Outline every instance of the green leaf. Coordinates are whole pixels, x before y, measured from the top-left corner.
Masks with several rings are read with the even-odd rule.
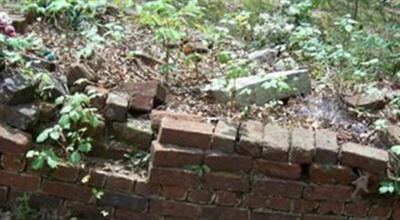
[[[46,155],[46,161],[48,166],[53,169],[57,167],[59,163],[59,159],[52,149],[51,149],[44,151]]]
[[[62,127],[60,128],[66,129],[70,129],[71,123],[70,124],[70,119],[68,115],[62,115],[58,122],[58,124]]]
[[[398,155],[400,155],[400,145],[396,145],[392,147],[391,148],[390,150],[395,154]]]
[[[59,97],[55,100],[55,104],[58,105],[60,105],[64,103],[65,99],[65,97],[61,96]]]
[[[43,168],[45,160],[45,158],[43,157],[37,157],[32,163],[32,168],[35,170],[39,170],[39,169]]]
[[[75,166],[76,165],[81,161],[81,156],[79,152],[78,151],[74,151],[70,156],[69,158],[69,162],[73,165]]]
[[[60,138],[60,134],[61,135],[59,130],[55,129],[51,132],[50,133],[50,138],[56,141]]]
[[[79,151],[85,153],[87,153],[91,151],[92,147],[91,143],[87,141],[82,143],[81,143],[78,148]]]
[[[38,143],[42,143],[44,142],[48,139],[49,135],[50,131],[51,133],[52,128],[47,128],[49,129],[46,129],[39,134],[36,139],[37,144]]]
[[[379,190],[379,192],[380,194],[393,193],[395,189],[393,183],[389,182],[383,182],[380,187]]]

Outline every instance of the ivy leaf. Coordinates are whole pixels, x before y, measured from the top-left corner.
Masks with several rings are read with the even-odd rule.
[[[78,151],[74,151],[70,156],[69,161],[71,164],[75,166],[76,165],[81,161],[81,156],[79,152]]]
[[[59,130],[55,129],[54,130],[50,132],[50,135],[51,139],[55,140],[56,141],[60,138],[60,134],[61,135]]]
[[[32,168],[35,170],[39,170],[39,169],[43,168],[45,160],[45,158],[43,157],[37,157],[32,163]]]
[[[62,115],[60,119],[59,120],[58,124],[64,129],[70,129],[71,123],[70,124],[70,119],[68,115]]]
[[[379,192],[380,194],[393,193],[395,189],[393,183],[389,182],[383,182],[380,187],[379,190]]]
[[[84,142],[79,145],[78,149],[80,152],[87,153],[91,151],[92,147],[91,143],[89,142]]]
[[[54,152],[54,151],[50,149],[50,150],[45,151],[46,156],[46,160],[47,164],[50,168],[54,169],[58,166],[59,162],[58,163],[59,159],[57,156]]]
[[[39,134],[36,139],[37,144],[38,143],[42,143],[45,142],[48,138],[49,137],[49,133],[50,133],[52,129],[51,128],[47,128],[49,129],[46,129]]]

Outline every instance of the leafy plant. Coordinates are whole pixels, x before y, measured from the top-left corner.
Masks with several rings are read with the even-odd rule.
[[[400,147],[399,145],[395,145],[390,148],[390,153],[392,160],[393,169],[392,170],[393,172],[390,177],[389,175],[389,179],[390,180],[381,182],[381,187],[380,185],[379,192],[382,194],[395,194],[396,196],[400,196],[400,172],[399,174],[400,166]]]
[[[18,220],[23,220],[38,219],[39,216],[36,210],[31,207],[30,202],[31,195],[28,193],[24,193],[16,199],[16,207],[14,213],[14,218]]]
[[[190,165],[186,167],[188,168],[187,169],[193,172],[199,176],[202,176],[212,171],[211,170],[207,165]]]
[[[137,151],[139,152],[134,153],[131,155],[126,155],[126,159],[127,158],[129,163],[129,167],[135,171],[141,170],[145,170],[148,166],[150,161],[150,157],[151,155],[147,152],[141,151]]]

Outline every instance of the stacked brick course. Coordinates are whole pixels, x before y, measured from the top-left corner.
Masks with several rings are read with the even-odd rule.
[[[337,144],[335,133],[325,130],[314,131],[301,128],[286,128],[271,124],[265,125],[256,121],[249,121],[239,124],[228,121],[221,120],[216,124],[209,123],[196,117],[175,117],[157,118],[158,138],[151,143],[151,161],[148,181],[143,181],[91,169],[81,169],[63,166],[54,171],[33,172],[28,169],[23,154],[30,147],[31,139],[30,135],[0,124],[0,148],[1,158],[0,181],[0,204],[6,205],[23,192],[32,192],[32,205],[39,206],[65,207],[79,219],[181,220],[301,220],[400,219],[400,204],[392,197],[385,197],[377,194],[377,184],[385,178],[389,157],[387,151],[353,143]],[[361,176],[369,176],[368,186],[370,192],[358,191],[353,183]],[[99,200],[94,199],[91,191],[92,187],[103,189],[105,195]],[[107,210],[110,214],[106,218],[100,214],[101,210]],[[88,174],[91,178],[83,184],[81,178]]]

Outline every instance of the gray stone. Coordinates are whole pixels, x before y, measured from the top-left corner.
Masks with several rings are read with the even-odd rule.
[[[88,66],[84,64],[77,63],[71,65],[67,73],[67,82],[68,86],[72,86],[77,80],[82,79],[86,79],[90,81],[95,81],[96,79],[96,77],[94,71]]]
[[[12,106],[8,106],[4,104],[0,104],[0,121],[9,125],[13,127],[15,127],[22,130],[32,130],[37,124],[39,120],[39,107],[31,104],[27,105]]]
[[[113,128],[115,136],[121,140],[127,142],[135,147],[146,150],[150,148],[151,142],[153,138],[153,134],[150,121],[137,119],[127,119],[129,120],[125,123],[116,123],[118,122],[113,123]]]
[[[262,74],[246,77],[238,78],[226,81],[222,79],[214,79],[211,85],[207,88],[205,90],[210,92],[215,97],[217,101],[224,103],[231,101],[234,101],[241,105],[253,104],[263,105],[273,100],[279,100],[302,94],[307,94],[311,89],[311,83],[308,71],[304,69],[302,70],[297,70],[277,72],[266,74]],[[278,83],[285,83],[290,89],[286,89],[276,84]]]
[[[248,59],[254,61],[267,62],[269,63],[273,61],[276,57],[278,53],[278,51],[274,49],[268,48],[260,50],[258,50],[253,52],[249,54],[248,55]]]
[[[375,110],[381,109],[385,107],[386,102],[385,97],[384,95],[376,94],[367,95],[361,94],[356,94],[358,95],[348,96],[344,97],[343,100],[348,106],[355,108],[365,108]]]
[[[33,83],[32,79],[25,77],[21,74],[12,74],[0,79],[0,103],[14,105],[24,104],[32,102],[34,100],[34,96],[37,85],[36,83]]]
[[[389,147],[400,144],[400,127],[396,125],[392,124],[388,126],[385,131],[380,132],[380,137],[388,147]]]
[[[105,118],[109,121],[113,121],[122,122],[126,121],[127,116],[128,102],[126,98],[124,96],[113,93],[109,93],[106,102],[105,110],[104,114]]]

